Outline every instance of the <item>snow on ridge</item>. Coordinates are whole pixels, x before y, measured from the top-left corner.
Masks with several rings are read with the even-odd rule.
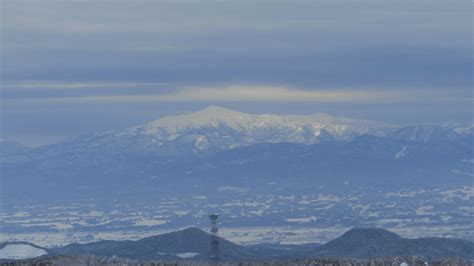
[[[457,133],[458,134],[463,135],[467,134],[472,133],[474,132],[474,126],[472,123],[471,125],[465,126],[458,126],[454,127],[453,131]]]
[[[184,259],[196,257],[196,256],[200,255],[200,253],[194,252],[183,252],[185,253],[181,253],[173,254],[180,258]]]
[[[285,221],[289,223],[309,223],[314,222],[318,219],[314,216],[309,216],[311,217],[306,217],[290,218],[286,218]]]
[[[139,131],[148,134],[174,134],[190,129],[207,127],[212,128],[226,127],[238,132],[248,134],[251,132],[263,129],[293,131],[297,132],[305,129],[317,132],[323,129],[331,134],[342,138],[348,134],[363,134],[367,133],[374,128],[389,128],[394,126],[389,124],[366,120],[359,120],[347,118],[335,117],[326,114],[318,113],[307,115],[285,115],[283,116],[271,114],[249,114],[215,106],[210,106],[202,110],[192,113],[181,115],[164,117],[160,119],[152,121],[143,125],[133,127],[128,130],[132,132]]]
[[[193,113],[181,115],[164,117],[159,119],[138,127],[144,127],[147,132],[153,133],[160,129],[163,129],[169,132],[178,132],[189,128],[206,127],[211,127],[216,128],[222,125],[229,127],[237,131],[244,131],[266,126],[280,126],[288,123],[283,118],[275,115],[253,115],[214,106],[210,106],[202,110]]]
[[[80,150],[87,148],[100,148],[121,145],[128,148],[133,152],[145,151],[154,152],[165,152],[171,154],[226,150],[262,143],[287,143],[312,144],[328,141],[351,141],[362,135],[367,134],[379,137],[387,137],[406,140],[420,140],[425,142],[432,139],[454,139],[459,135],[453,131],[453,126],[446,127],[426,126],[400,127],[385,123],[366,120],[360,120],[343,117],[337,117],[319,113],[302,115],[248,114],[216,106],[210,106],[202,110],[192,113],[173,116],[169,116],[140,125],[121,130],[110,131],[77,137],[66,142],[69,149]],[[64,149],[60,146],[49,146],[53,149],[59,147],[59,153]]]
[[[406,145],[404,145],[400,151],[395,155],[395,160],[398,160],[405,156],[407,154],[407,150],[408,146]]]
[[[223,187],[219,187],[218,190],[220,192],[230,192],[241,193],[245,193],[249,191],[249,188],[244,187],[226,186],[221,186]]]

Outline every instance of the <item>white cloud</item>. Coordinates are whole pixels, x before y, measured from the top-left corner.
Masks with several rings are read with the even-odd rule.
[[[1,85],[2,88],[12,89],[39,90],[45,89],[49,90],[51,89],[56,90],[63,90],[86,89],[104,89],[123,88],[146,87],[158,86],[169,85],[166,83],[148,82],[82,82],[55,82],[33,81],[27,81],[29,82],[24,82],[6,83]]]
[[[348,91],[330,90],[310,90],[292,89],[284,87],[260,86],[232,86],[223,88],[202,88],[182,90],[172,94],[159,96],[160,99],[171,101],[236,101],[234,102],[242,101],[247,102],[251,101],[298,102],[320,102],[363,101],[368,101],[386,98],[397,97],[392,93],[368,91],[362,91],[352,90]]]
[[[440,91],[436,92],[419,90],[373,89],[305,89],[291,88],[279,86],[262,86],[234,85],[223,87],[198,87],[181,89],[165,93],[161,93],[145,95],[125,95],[121,94],[111,95],[74,96],[70,97],[54,97],[14,99],[7,100],[11,102],[52,103],[76,103],[99,102],[109,102],[113,103],[128,102],[299,102],[362,103],[401,102],[415,102],[419,101],[426,102],[444,102],[449,101],[453,102],[472,101],[472,97],[467,97],[462,92],[456,92],[452,91],[448,92]],[[114,83],[108,84],[81,84],[50,85],[54,88],[76,89],[93,88],[107,88],[132,86],[153,86],[153,84],[118,84]],[[35,85],[28,85],[27,87],[31,89]]]

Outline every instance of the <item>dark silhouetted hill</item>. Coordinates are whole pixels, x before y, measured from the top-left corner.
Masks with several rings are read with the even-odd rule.
[[[430,259],[437,259],[449,257],[457,257],[474,260],[474,243],[466,240],[441,238],[433,237],[426,238],[408,239],[386,230],[378,228],[354,228],[335,239],[317,248],[313,256],[318,257],[364,258],[364,259],[394,256],[421,256]]]

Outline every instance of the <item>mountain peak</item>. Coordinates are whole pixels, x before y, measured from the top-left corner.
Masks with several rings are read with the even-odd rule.
[[[242,113],[228,108],[226,108],[219,106],[213,105],[209,105],[209,106],[197,112],[206,113],[237,113],[241,114]]]
[[[250,114],[243,113],[235,110],[213,105],[210,105],[210,106],[195,112],[183,115],[183,116],[187,117],[192,116],[200,118],[217,119],[215,118],[222,119],[230,119],[245,116]]]
[[[437,259],[445,257],[471,257],[473,247],[472,243],[454,239],[430,238],[407,239],[387,230],[380,228],[353,228],[345,233],[341,236],[319,247],[313,255],[317,257],[339,257],[362,258],[366,259],[371,258],[377,258],[397,256],[420,256],[433,259]]]
[[[398,235],[385,229],[380,228],[368,227],[370,228],[362,227],[355,227],[342,235],[341,238],[346,238],[355,239],[353,238],[362,239],[381,239],[379,240],[386,239],[398,239],[402,238]]]
[[[204,126],[207,127],[215,127],[223,123],[231,123],[234,121],[240,120],[247,117],[250,117],[250,115],[222,107],[212,105],[196,112],[180,115],[164,117],[146,124],[145,126],[150,132],[154,132],[158,128],[165,128],[172,132],[176,132],[187,129],[192,128],[196,128]]]
[[[179,138],[185,140],[182,136],[188,136],[190,140],[195,138],[195,142],[199,147],[217,145],[219,149],[226,149],[230,147],[245,146],[256,143],[269,142],[293,142],[310,144],[321,141],[325,135],[330,140],[336,139],[347,140],[359,135],[368,133],[371,129],[384,127],[376,122],[334,117],[326,114],[318,113],[310,115],[283,115],[261,114],[249,114],[218,106],[212,105],[193,113],[164,117],[140,126],[133,127],[129,131],[144,133],[156,139],[161,143]]]
[[[185,234],[199,234],[208,235],[208,233],[199,228],[195,227],[189,227],[184,229],[183,229],[179,231],[177,231],[177,232]]]
[[[205,238],[206,240],[209,236],[209,234],[208,233],[198,228],[194,227],[190,227],[184,229],[167,233],[160,235],[153,236],[146,238],[142,239],[142,241],[144,240],[157,239],[167,238],[180,239],[192,238],[196,239],[200,239]]]

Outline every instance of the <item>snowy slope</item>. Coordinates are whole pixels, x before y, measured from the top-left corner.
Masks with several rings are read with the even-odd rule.
[[[433,140],[453,140],[463,134],[469,134],[471,127],[465,127],[441,125],[417,126],[400,127],[386,123],[364,120],[359,120],[341,117],[336,117],[320,113],[308,115],[289,115],[283,116],[267,114],[259,115],[244,113],[216,106],[210,106],[200,111],[183,115],[166,117],[141,125],[122,130],[107,133],[119,138],[143,138],[152,147],[160,147],[164,144],[165,150],[185,149],[191,149],[195,152],[206,150],[224,150],[261,143],[281,143],[285,142],[307,144],[312,144],[327,141],[350,141],[361,135],[367,134],[382,137],[387,137],[406,140],[427,142]]]
[[[118,130],[79,136],[57,144],[44,147],[36,150],[29,154],[29,158],[38,159],[48,158],[55,156],[73,155],[79,153],[88,152],[88,158],[92,158],[98,154],[114,156],[122,154],[146,156],[150,155],[163,156],[189,155],[215,152],[264,143],[285,143],[312,144],[330,141],[350,141],[362,135],[370,135],[405,140],[426,142],[444,140],[453,140],[464,135],[472,134],[472,125],[467,127],[440,125],[398,127],[386,123],[337,117],[319,113],[308,115],[289,115],[283,116],[266,114],[260,115],[248,114],[215,106],[211,106],[197,112],[176,116],[165,117],[145,124]]]
[[[261,115],[247,114],[215,106],[211,106],[203,110],[190,114],[166,117],[141,125],[109,133],[119,138],[145,138],[150,145],[157,147],[174,143],[173,148],[186,146],[198,151],[213,149],[224,150],[260,143],[277,143],[286,142],[308,144],[312,144],[324,141],[343,140],[351,140],[363,134],[369,134],[380,135],[393,126],[383,123],[334,117],[324,114],[315,114],[303,116],[282,116],[265,114]]]
[[[37,257],[48,254],[47,251],[41,248],[32,245],[27,243],[7,243],[1,248],[0,249],[0,259],[24,259]]]
[[[310,115],[292,116],[282,116],[266,114],[262,115],[256,115],[243,113],[215,106],[210,106],[200,111],[186,115],[176,116],[172,116],[153,121],[142,126],[131,128],[131,130],[143,130],[148,134],[154,134],[165,131],[171,134],[185,131],[190,129],[203,128],[227,128],[239,133],[251,135],[259,130],[265,129],[277,131],[282,130],[296,134],[305,130],[311,131],[312,135],[317,137],[320,130],[325,130],[336,137],[345,138],[349,134],[356,133],[360,134],[369,132],[372,128],[385,128],[390,126],[387,124],[370,121],[334,117],[324,114],[318,113]]]

